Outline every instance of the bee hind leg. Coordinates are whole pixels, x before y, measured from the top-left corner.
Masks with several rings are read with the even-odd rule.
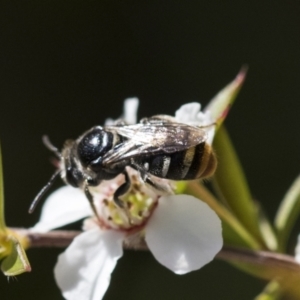
[[[143,178],[144,182],[151,186],[158,194],[162,195],[166,195],[173,194],[173,192],[170,187],[169,185],[163,185],[159,183],[154,180],[150,176],[146,174],[147,175]]]
[[[115,192],[113,197],[115,204],[121,208],[124,208],[124,203],[119,197],[127,193],[131,185],[131,182],[129,176],[125,170],[123,173],[123,174],[125,177],[125,182],[120,186],[118,188]]]
[[[156,181],[154,176],[152,176],[146,172],[143,168],[136,164],[132,164],[131,166],[139,172],[142,180],[155,190],[156,192],[160,192],[163,196],[164,195],[174,194],[173,190],[171,189],[169,185],[165,185],[161,184]]]

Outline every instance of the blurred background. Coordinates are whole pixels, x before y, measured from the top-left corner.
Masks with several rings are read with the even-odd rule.
[[[51,155],[41,142],[41,135],[48,134],[54,144],[60,148],[67,138],[75,138],[94,125],[101,125],[107,117],[117,118],[122,114],[123,99],[133,96],[140,97],[139,118],[159,113],[172,114],[181,104],[192,101],[199,101],[204,105],[222,88],[234,78],[243,64],[250,65],[247,80],[225,123],[228,129],[244,167],[254,197],[262,203],[268,216],[272,219],[283,195],[300,170],[299,114],[300,110],[300,1],[216,1],[71,1],[0,1],[0,134],[4,164],[6,217],[8,226],[29,227],[38,221],[41,205],[32,216],[27,214],[28,207],[35,195],[48,180],[54,169],[49,160]],[[264,282],[240,272],[224,262],[216,260],[199,271],[183,276],[175,275],[157,263],[150,253],[127,251],[112,275],[112,282],[104,299],[231,299],[252,299],[265,286]],[[0,273],[1,299],[62,299],[53,277],[53,267],[60,249],[32,249],[27,252],[34,271],[9,281]],[[291,253],[295,242],[295,235],[290,246]]]

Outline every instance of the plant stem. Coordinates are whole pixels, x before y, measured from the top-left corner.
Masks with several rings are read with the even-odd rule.
[[[233,260],[237,262],[252,263],[259,265],[273,265],[280,266],[300,272],[300,265],[296,263],[292,256],[285,255],[266,251],[255,251],[242,248],[228,246],[224,246],[221,251],[217,255],[218,258],[226,260]],[[70,231],[58,230],[45,233],[38,233],[31,230],[16,228],[9,228],[18,235],[25,237],[29,240],[29,248],[48,247],[60,248],[67,247],[72,242],[75,237],[79,235],[82,231]],[[139,243],[135,243],[134,247],[124,243],[124,249],[141,250],[148,250],[148,247],[142,238]]]

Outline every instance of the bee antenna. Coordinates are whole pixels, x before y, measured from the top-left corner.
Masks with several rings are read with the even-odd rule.
[[[34,199],[31,204],[28,212],[31,214],[33,212],[37,205],[40,201],[44,195],[48,190],[51,186],[55,180],[61,172],[61,170],[57,170],[51,177],[49,181],[47,183],[40,191]]]
[[[61,154],[57,147],[54,146],[51,142],[48,136],[47,135],[43,135],[45,136],[42,136],[42,140],[44,144],[46,147],[47,148],[51,151],[59,158],[61,158]]]

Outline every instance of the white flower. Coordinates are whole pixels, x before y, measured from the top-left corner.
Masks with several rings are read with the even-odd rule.
[[[194,102],[190,103],[188,103],[183,105],[176,111],[175,116],[176,120],[179,122],[187,124],[199,126],[208,125],[214,122],[212,121],[214,120],[210,120],[208,116],[202,112],[201,111],[201,107],[200,103]]]
[[[124,114],[119,119],[124,121],[129,124],[133,124],[137,123],[137,111],[139,102],[138,98],[134,97],[132,98],[128,98],[124,100]],[[105,125],[112,125],[118,120],[114,120],[110,118],[109,118],[105,120]]]
[[[150,215],[146,216],[131,227],[127,227],[126,222],[117,224],[115,228],[111,226],[113,220],[103,219],[103,228],[96,226],[97,221],[94,217],[88,221],[87,230],[78,236],[74,240],[64,253],[60,255],[54,271],[57,283],[66,299],[98,300],[102,298],[109,284],[111,274],[115,267],[117,261],[123,254],[122,245],[124,241],[130,242],[130,237],[138,234],[143,235],[150,250],[156,259],[163,265],[177,274],[183,274],[200,268],[212,260],[222,247],[222,235],[221,222],[215,213],[203,202],[191,196],[185,195],[172,195],[153,200],[154,206],[148,211]],[[53,227],[65,225],[69,222],[86,217],[89,205],[81,190],[66,186],[53,193],[47,200],[43,208],[41,221],[32,229],[36,231],[50,229],[51,219]],[[107,206],[106,197],[102,194],[97,197],[96,202]],[[144,205],[149,200],[146,196]],[[63,225],[63,215],[66,221]]]
[[[215,126],[214,121],[211,117],[211,115],[210,111],[206,111],[205,113],[201,112],[201,107],[200,103],[192,102],[194,103],[189,103],[181,106],[176,112],[175,114],[175,118],[179,123],[183,123],[191,125],[196,126],[202,127],[206,132],[207,136],[207,143],[212,144],[213,139],[215,132]]]
[[[82,191],[68,186],[62,188],[50,195],[43,207],[41,219],[31,230],[44,232],[87,217],[84,223],[84,232],[74,239],[66,251],[59,256],[54,272],[57,283],[66,299],[97,300],[101,299],[105,293],[110,281],[111,274],[115,267],[117,261],[123,254],[122,243],[134,243],[136,239],[144,238],[150,251],[160,263],[177,274],[184,274],[200,268],[212,260],[222,247],[222,229],[220,220],[212,209],[200,200],[188,195],[178,195],[160,196],[144,184],[138,173],[128,168],[128,172],[132,183],[130,191],[123,198],[124,208],[117,207],[113,200],[113,195],[118,186],[124,182],[123,174],[110,181],[105,181],[95,188],[91,189],[98,214],[98,218],[94,217],[89,204]],[[183,106],[176,112],[175,119],[179,122],[202,127],[208,135],[208,142],[212,142],[215,130],[214,123],[208,110],[202,114],[199,103],[191,103]],[[134,98],[126,101],[124,106],[125,112],[122,118],[129,124],[135,123],[138,100]],[[167,186],[172,190],[172,185],[170,181],[162,179],[158,179],[162,185]],[[116,121],[108,120],[105,124],[111,124]]]

